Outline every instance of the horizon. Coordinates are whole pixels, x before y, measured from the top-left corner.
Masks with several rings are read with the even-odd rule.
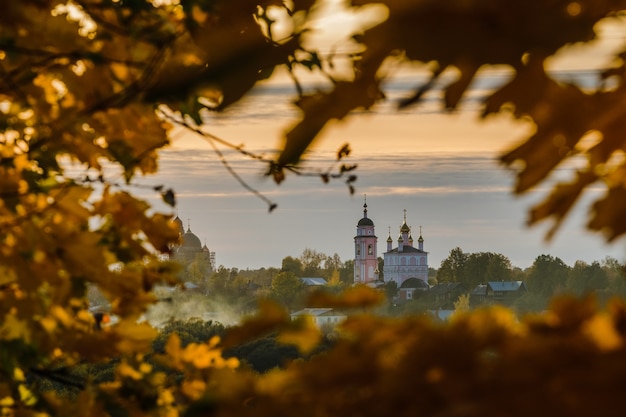
[[[328,255],[338,254],[343,261],[353,258],[353,239],[358,221],[362,216],[363,194],[367,194],[368,214],[376,226],[379,239],[378,253],[382,255],[389,226],[393,237],[402,221],[403,210],[407,209],[407,222],[416,230],[421,224],[430,266],[437,269],[453,248],[459,247],[465,252],[495,252],[506,256],[514,266],[525,269],[541,254],[558,257],[571,267],[577,259],[589,263],[611,256],[623,262],[626,251],[623,241],[606,246],[600,235],[584,231],[585,215],[590,194],[601,192],[597,187],[584,195],[548,246],[543,239],[549,223],[528,229],[524,225],[527,208],[547,191],[547,184],[523,197],[512,196],[514,176],[497,163],[498,154],[519,141],[533,126],[501,115],[478,120],[482,88],[473,88],[459,110],[447,115],[432,97],[422,105],[396,112],[392,106],[402,87],[389,92],[390,102],[326,128],[307,155],[303,165],[324,170],[334,161],[337,149],[349,142],[353,153],[342,162],[358,165],[354,196],[350,196],[347,186],[340,179],[324,185],[319,177],[289,177],[279,186],[263,174],[265,166],[221,146],[221,151],[234,170],[265,197],[279,205],[270,215],[267,204],[245,189],[228,173],[206,140],[193,133],[175,130],[171,147],[161,153],[159,174],[137,181],[146,184],[162,184],[175,190],[178,203],[173,211],[147,191],[143,195],[159,210],[178,215],[216,256],[216,264],[229,268],[254,269],[280,266],[285,256],[299,257],[306,247]],[[259,88],[227,112],[209,115],[203,128],[215,136],[271,158],[279,147],[282,131],[295,121],[295,111],[286,104],[287,88]],[[574,167],[559,167],[551,180],[571,174]],[[488,82],[502,82],[502,76],[497,74]]]

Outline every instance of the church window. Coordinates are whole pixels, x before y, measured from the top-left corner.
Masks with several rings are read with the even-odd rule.
[[[406,266],[406,258],[401,258],[401,264],[402,266]]]
[[[410,264],[411,266],[415,266],[417,265],[417,261],[415,257],[411,257],[410,260]]]
[[[361,245],[357,244],[356,249],[356,255],[359,256],[360,256],[361,252],[360,250],[360,246]]]
[[[373,253],[372,245],[370,243],[368,246],[368,255],[372,255]]]
[[[368,235],[371,235],[372,234],[372,230],[368,230]]]

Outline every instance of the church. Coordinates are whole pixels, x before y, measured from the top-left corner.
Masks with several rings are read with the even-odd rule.
[[[428,254],[424,249],[424,240],[420,229],[420,234],[417,240],[417,246],[415,248],[410,226],[407,225],[406,216],[406,210],[404,210],[404,219],[399,231],[397,246],[393,248],[393,240],[391,236],[391,228],[389,228],[386,251],[383,255],[384,263],[383,272],[384,282],[395,281],[399,289],[407,279],[416,278],[426,283],[428,282]],[[357,233],[355,237],[354,283],[373,284],[379,281],[380,272],[378,268],[377,253],[377,239],[373,220],[368,217],[367,206],[365,201],[363,215],[357,224]]]
[[[171,249],[171,259],[180,262],[186,268],[197,262],[202,262],[204,271],[207,275],[211,273],[215,270],[215,252],[211,252],[205,244],[203,245],[198,237],[192,232],[189,223],[185,232],[182,220],[178,216],[173,220],[179,229],[180,245],[176,246]]]

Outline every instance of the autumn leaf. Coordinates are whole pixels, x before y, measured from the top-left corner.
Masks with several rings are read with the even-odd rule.
[[[263,300],[259,302],[258,313],[254,316],[244,319],[241,325],[230,329],[224,337],[222,343],[224,348],[231,347],[257,338],[279,329],[290,322],[290,318],[285,310],[274,302]]]
[[[385,297],[382,292],[363,285],[358,285],[347,289],[339,295],[332,294],[324,291],[317,291],[310,294],[307,301],[307,305],[314,307],[326,307],[342,309],[347,308],[364,308],[376,306],[383,302]]]

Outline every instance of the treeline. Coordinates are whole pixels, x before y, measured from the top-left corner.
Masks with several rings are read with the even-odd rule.
[[[626,296],[626,282],[624,278],[625,265],[611,257],[589,263],[578,261],[571,267],[559,258],[545,254],[539,255],[530,267],[523,269],[513,266],[508,258],[502,254],[489,252],[465,253],[458,247],[451,250],[449,256],[443,260],[436,274],[436,278],[432,283],[462,283],[467,290],[471,291],[479,285],[497,281],[523,281],[527,291],[511,305],[521,311],[545,309],[553,296],[568,294],[579,296],[594,294],[602,304],[613,296]]]
[[[379,312],[385,314],[410,314],[439,309],[451,309],[459,295],[471,295],[479,285],[491,282],[503,282],[524,281],[524,291],[508,300],[508,305],[521,312],[544,310],[553,296],[561,294],[571,294],[579,296],[594,293],[603,305],[611,296],[626,296],[626,283],[623,278],[624,266],[614,258],[608,257],[601,261],[595,261],[589,264],[579,260],[571,267],[557,257],[545,254],[538,256],[529,268],[522,269],[513,265],[505,255],[492,252],[467,253],[457,246],[442,261],[438,269],[429,268],[429,284],[433,290],[440,284],[458,283],[462,285],[443,295],[435,291],[425,292],[416,291],[411,300],[398,300],[399,290],[393,283],[387,283],[381,288],[386,294],[389,303]],[[325,291],[338,293],[353,284],[354,260],[342,261],[338,254],[328,255],[312,249],[305,249],[299,257],[288,256],[283,259],[280,268],[274,267],[246,270],[221,266],[215,271],[185,283],[187,291],[165,292],[158,296],[167,303],[160,303],[150,309],[146,316],[154,324],[161,325],[171,319],[184,320],[195,317],[218,321],[228,325],[236,324],[243,315],[251,314],[256,310],[259,299],[272,299],[292,311],[306,307],[307,294],[316,288],[307,287],[301,279],[305,277],[326,279]],[[486,300],[470,297],[471,307],[492,303],[494,299]],[[384,264],[383,259],[379,257],[380,280],[384,280],[383,272]]]

